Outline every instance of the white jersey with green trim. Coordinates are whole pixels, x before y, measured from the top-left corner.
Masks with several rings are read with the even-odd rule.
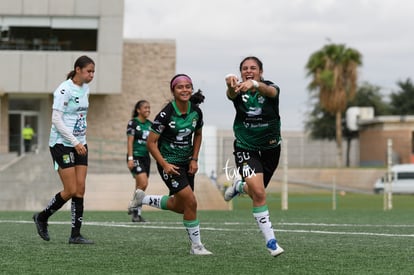
[[[85,83],[81,86],[74,84],[72,80],[68,79],[60,84],[54,92],[53,110],[61,111],[64,114],[62,118],[65,125],[78,140],[82,144],[86,144],[86,134],[87,124],[86,120],[89,103],[88,99],[89,97],[89,86]],[[56,127],[52,124],[49,141],[49,146],[53,146],[56,144],[62,144],[71,147],[74,146],[57,131]]]

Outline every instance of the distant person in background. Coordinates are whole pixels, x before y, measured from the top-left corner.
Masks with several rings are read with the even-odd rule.
[[[86,120],[89,104],[89,88],[88,84],[93,80],[95,71],[95,64],[93,60],[87,56],[81,56],[75,61],[74,68],[67,76],[67,80],[61,83],[58,88],[54,91],[54,99],[52,109],[52,123],[49,141],[50,150],[55,170],[57,170],[63,185],[63,190],[59,192],[53,197],[44,210],[33,215],[33,219],[35,223],[39,236],[46,241],[50,240],[48,229],[48,219],[64,205],[67,201],[71,199],[71,233],[68,242],[71,244],[93,244],[94,242],[83,237],[80,232],[83,219],[85,186],[87,172],[88,158],[88,149],[86,139],[86,132],[87,124]]]
[[[24,146],[25,152],[30,152],[31,150],[33,135],[34,137],[35,133],[33,129],[30,124],[26,124],[22,131],[22,135],[24,142]]]
[[[140,100],[136,103],[132,113],[132,117],[127,126],[127,166],[135,180],[135,190],[141,189],[139,190],[145,191],[148,185],[148,180],[150,172],[150,166],[151,162],[147,147],[147,140],[152,122],[148,118],[150,114],[150,105],[148,101],[144,100]],[[140,206],[136,208],[128,207],[128,214],[132,216],[132,222],[145,222],[145,220],[142,216],[142,207]]]
[[[252,200],[253,215],[265,239],[266,247],[272,256],[277,256],[285,252],[277,243],[270,218],[269,210],[266,201],[266,194],[265,189],[268,185],[278,165],[281,151],[281,143],[279,107],[279,87],[272,82],[263,79],[263,63],[256,57],[250,56],[243,59],[239,66],[241,77],[241,82],[236,75],[227,75],[225,79],[227,87],[226,95],[233,103],[236,113],[233,125],[233,129],[235,137],[234,146],[234,152],[235,162],[241,179],[235,178],[233,184],[225,192],[224,200],[229,201],[240,193],[247,193]]]
[[[214,185],[217,185],[217,175],[214,169],[213,169],[210,174],[210,178],[211,180]]]
[[[170,89],[173,95],[174,99],[165,106],[157,115],[153,123],[147,142],[148,149],[157,162],[157,168],[162,179],[169,189],[169,196],[165,195],[146,195],[142,190],[138,189],[135,194],[131,207],[137,207],[143,205],[147,205],[164,210],[169,210],[183,215],[183,224],[186,230],[191,243],[190,254],[201,255],[208,255],[213,254],[207,250],[201,242],[199,221],[197,218],[197,201],[194,192],[194,183],[195,175],[198,170],[198,157],[202,139],[203,114],[198,105],[205,100],[201,90],[193,94],[193,84],[191,78],[184,74],[178,74],[173,77],[170,82]]]

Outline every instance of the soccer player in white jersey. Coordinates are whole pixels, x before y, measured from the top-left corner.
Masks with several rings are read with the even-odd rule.
[[[74,62],[74,69],[68,73],[66,81],[62,82],[54,92],[54,98],[52,110],[52,124],[50,133],[49,144],[51,154],[55,170],[57,170],[63,185],[63,190],[55,194],[44,210],[33,215],[33,219],[39,236],[46,241],[50,240],[48,229],[48,218],[62,207],[67,201],[71,199],[71,233],[69,239],[69,244],[94,244],[91,240],[84,238],[80,233],[83,218],[85,186],[87,172],[88,158],[88,149],[86,139],[86,132],[87,124],[86,120],[89,104],[89,84],[93,79],[95,71],[95,63],[89,56],[81,56]]]

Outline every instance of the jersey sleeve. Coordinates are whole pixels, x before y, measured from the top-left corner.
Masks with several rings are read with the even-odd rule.
[[[171,106],[171,103],[170,103],[159,112],[152,123],[151,127],[151,131],[152,131],[160,135],[164,130],[168,124],[170,119],[172,108],[168,108]]]
[[[64,112],[68,104],[70,97],[70,91],[66,85],[65,86],[65,82],[63,82],[54,92],[54,98],[53,105],[52,109]]]
[[[135,125],[134,120],[130,120],[127,125],[126,135],[129,136],[133,136],[135,135],[136,123]]]
[[[263,84],[264,83],[269,86],[271,86],[275,88],[277,91],[279,96],[280,91],[280,87],[272,82],[273,81],[267,80],[263,80]]]

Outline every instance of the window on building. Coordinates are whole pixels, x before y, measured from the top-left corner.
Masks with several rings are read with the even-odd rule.
[[[98,27],[98,22],[96,18],[66,18],[52,17],[48,18],[44,17],[2,17],[0,29],[1,31],[0,50],[17,50],[50,51],[97,51]]]

